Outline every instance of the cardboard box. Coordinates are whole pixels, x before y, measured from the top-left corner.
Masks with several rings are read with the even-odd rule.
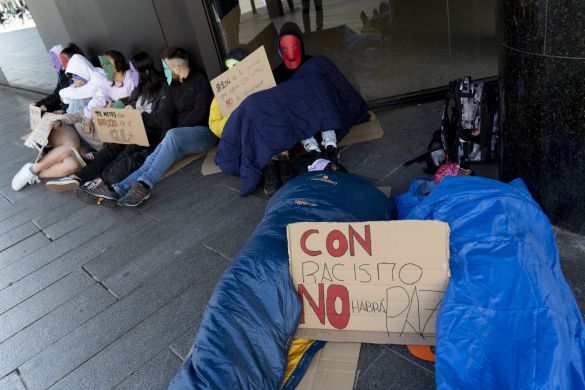
[[[149,143],[141,114],[138,110],[132,109],[100,108],[93,108],[93,125],[102,142],[107,143],[128,144],[132,144],[149,147]]]
[[[298,223],[287,226],[291,277],[303,305],[301,320],[296,337],[329,341],[345,341],[390,344],[407,344],[432,345],[435,341],[435,324],[437,312],[449,278],[449,228],[447,223],[435,221],[378,221],[374,222],[339,223]]]
[[[35,105],[29,105],[29,115],[30,129],[34,131],[38,126],[40,124],[41,120],[42,113],[40,107],[36,107]]]

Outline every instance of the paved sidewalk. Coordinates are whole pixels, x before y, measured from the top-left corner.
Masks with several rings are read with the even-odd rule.
[[[55,71],[48,56],[47,51],[35,26],[20,30],[7,32],[0,29],[0,67],[8,81],[9,85],[39,91],[53,91],[57,82],[57,76]]]
[[[20,137],[28,132],[28,103],[39,96],[0,87],[0,389],[62,389],[164,389],[190,350],[205,306],[217,279],[252,232],[263,214],[268,199],[259,192],[242,199],[238,195],[239,179],[222,174],[201,177],[201,160],[162,181],[146,204],[138,209],[114,209],[85,205],[69,193],[52,193],[39,184],[14,192],[10,188],[11,177],[23,164],[34,159],[33,151],[23,147]],[[395,193],[403,192],[413,178],[421,173],[421,166],[400,167],[402,162],[423,151],[440,118],[441,102],[377,113],[387,134],[383,139],[351,146],[342,152],[342,160],[351,171],[379,185],[392,185]],[[409,356],[404,346],[363,345],[358,370],[357,389],[434,389],[434,366]],[[565,232],[558,232],[565,273],[583,310],[585,299],[584,265],[585,239]]]

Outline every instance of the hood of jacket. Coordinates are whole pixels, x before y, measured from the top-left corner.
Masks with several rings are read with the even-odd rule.
[[[104,79],[106,77],[103,69],[94,67],[84,56],[78,54],[74,54],[70,59],[66,69],[66,73],[70,73],[78,76],[84,79],[89,81],[97,74],[101,75]]]

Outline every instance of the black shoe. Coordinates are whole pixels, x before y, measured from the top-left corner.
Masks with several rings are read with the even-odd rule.
[[[334,146],[331,145],[326,147],[325,152],[325,158],[331,162],[335,167],[335,169],[329,169],[331,170],[335,170],[341,172],[348,173],[347,169],[339,162],[339,156],[338,149]]]
[[[82,186],[75,189],[77,198],[85,203],[95,205],[102,205],[108,207],[116,207],[118,198],[118,194],[113,191],[111,191],[103,180],[99,179],[94,180],[86,183]]]
[[[119,199],[117,204],[120,206],[132,207],[136,207],[140,205],[145,200],[149,199],[151,190],[145,185],[139,181],[134,183],[127,194],[123,197]]]
[[[294,173],[293,168],[288,156],[279,156],[278,163],[278,169],[280,177],[280,179],[283,185],[285,184],[294,177]]]
[[[323,158],[323,156],[320,150],[310,150],[308,154],[308,165],[310,165],[314,163],[317,159]]]
[[[282,184],[281,180],[279,176],[277,161],[271,160],[270,164],[265,168],[264,175],[264,190],[265,194],[271,196],[278,191]]]

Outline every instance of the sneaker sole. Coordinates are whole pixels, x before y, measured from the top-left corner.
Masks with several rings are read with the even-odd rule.
[[[79,184],[74,182],[69,182],[71,183],[47,183],[46,186],[47,189],[54,192],[61,192],[72,191],[79,187]]]
[[[76,195],[78,199],[87,204],[103,206],[111,208],[115,208],[117,205],[117,200],[109,199],[101,197],[97,197],[84,191],[77,187]]]
[[[138,203],[136,204],[127,204],[118,201],[117,204],[118,206],[129,207],[137,207],[141,205],[142,203],[150,198],[150,194],[149,194]]]
[[[81,155],[79,153],[75,148],[71,148],[71,154],[74,159],[80,164],[81,168],[85,168],[87,164],[86,163],[83,159]]]

